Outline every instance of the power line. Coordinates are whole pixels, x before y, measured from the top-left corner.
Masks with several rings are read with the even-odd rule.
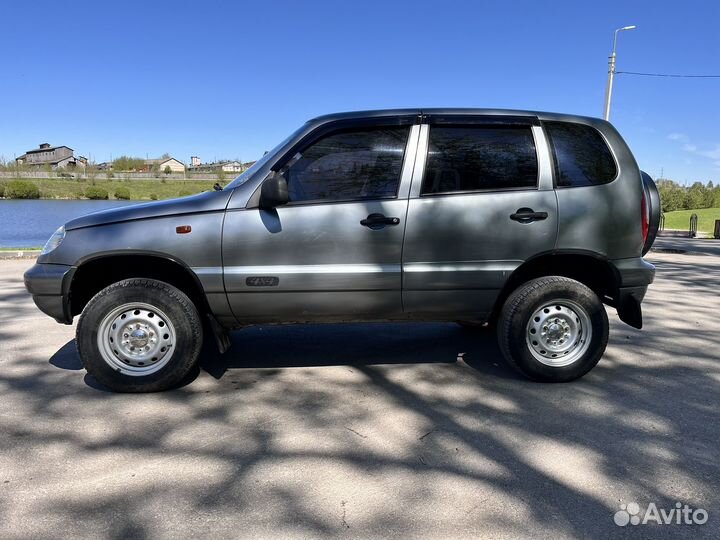
[[[639,72],[621,71],[616,71],[616,74],[625,74],[641,76],[657,77],[676,78],[720,78],[720,75],[699,75],[677,74],[646,73]]]

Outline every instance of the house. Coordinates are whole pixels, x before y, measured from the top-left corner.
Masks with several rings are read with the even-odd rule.
[[[36,149],[30,150],[16,159],[16,163],[20,165],[36,167],[44,167],[49,166],[54,169],[69,167],[71,168],[80,167],[84,168],[87,164],[87,158],[80,156],[75,157],[73,149],[66,146],[52,146],[48,143],[43,143]]]
[[[194,172],[216,172],[220,171],[230,173],[240,173],[244,171],[248,168],[248,164],[243,163],[237,160],[223,161],[202,164],[197,156],[193,156],[191,159],[191,165],[188,170]]]
[[[168,167],[171,172],[185,172],[185,164],[182,162],[172,157],[168,156],[162,158],[145,160],[145,164],[144,171],[150,171],[152,170],[161,172],[165,172]]]

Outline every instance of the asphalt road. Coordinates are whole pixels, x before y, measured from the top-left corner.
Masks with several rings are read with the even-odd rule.
[[[720,259],[715,242],[659,240],[658,248],[693,250],[683,254],[655,252],[648,258],[658,266],[658,277],[645,302],[645,329],[640,332],[621,324],[613,312],[610,346],[600,363],[584,380],[554,386],[525,381],[504,365],[490,333],[464,330],[453,324],[315,326],[249,329],[234,335],[234,347],[224,358],[208,354],[197,380],[177,391],[148,395],[119,395],[102,391],[81,368],[70,327],[58,325],[37,311],[22,287],[22,273],[33,261],[0,261],[0,538],[248,538],[252,537],[535,538],[585,537],[712,538],[720,537],[720,404],[720,333]],[[613,517],[623,503],[669,510],[678,502],[708,511],[705,525],[615,525]]]

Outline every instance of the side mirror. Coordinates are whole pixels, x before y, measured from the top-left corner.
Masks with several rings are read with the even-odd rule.
[[[261,189],[259,204],[260,209],[271,209],[288,203],[288,188],[286,179],[280,174],[273,172],[264,180]]]

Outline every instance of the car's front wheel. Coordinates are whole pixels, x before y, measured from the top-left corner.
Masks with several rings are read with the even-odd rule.
[[[549,382],[566,382],[582,377],[596,365],[604,353],[608,341],[609,325],[606,311],[598,295],[582,283],[565,277],[549,276],[530,281],[522,285],[509,296],[500,313],[497,329],[500,348],[507,361],[517,370],[533,380]]]
[[[78,323],[76,337],[77,348],[86,370],[101,383],[113,390],[123,392],[150,392],[168,389],[180,383],[197,365],[202,343],[202,323],[195,305],[183,292],[164,282],[148,279],[134,278],[114,283],[96,294],[85,307]]]

